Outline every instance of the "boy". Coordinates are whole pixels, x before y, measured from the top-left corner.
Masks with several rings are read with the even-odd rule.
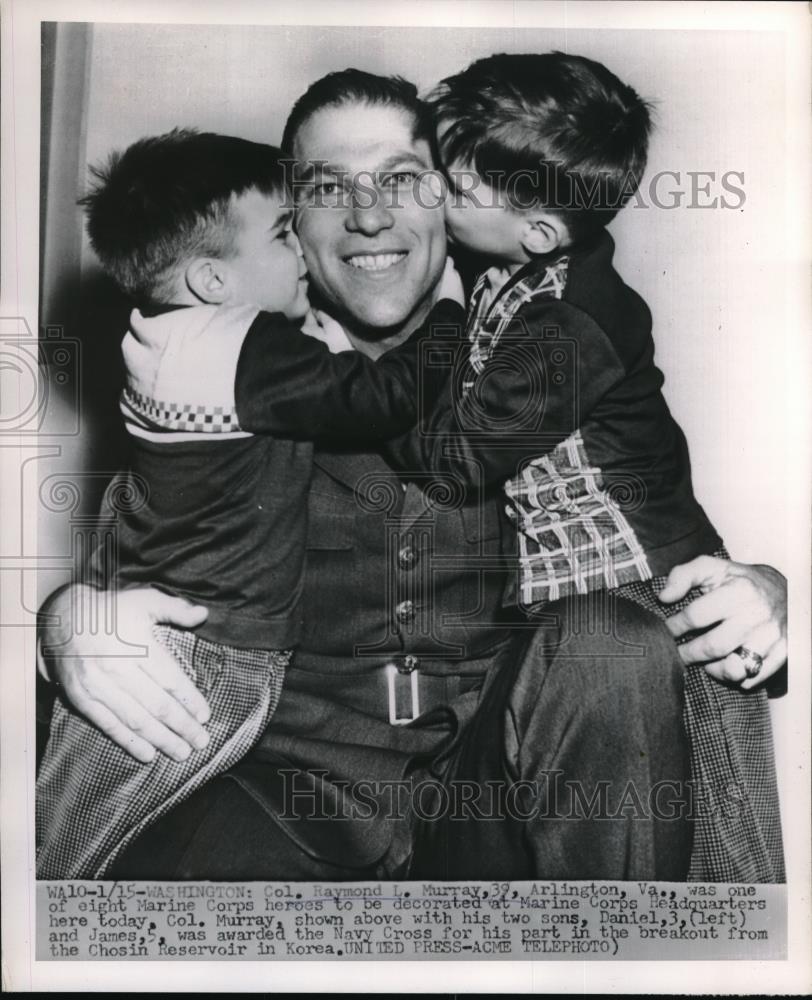
[[[572,594],[629,587],[629,594],[649,593],[649,582],[698,554],[718,552],[722,543],[693,494],[687,445],[661,394],[662,376],[654,364],[650,313],[641,298],[624,283],[612,267],[613,241],[604,228],[635,190],[645,167],[650,120],[647,105],[602,65],[578,56],[552,53],[544,55],[494,55],[443,81],[433,96],[439,155],[450,183],[446,212],[450,239],[494,264],[478,279],[469,307],[467,327],[470,349],[455,370],[446,404],[428,414],[419,433],[390,446],[398,461],[437,471],[449,470],[482,487],[504,482],[509,514],[517,527],[520,579],[513,599],[526,608]]]
[[[646,165],[650,115],[645,103],[600,63],[558,52],[541,55],[494,55],[443,81],[433,96],[439,158],[449,179],[447,226],[451,240],[492,263],[475,284],[467,319],[468,348],[454,368],[448,394],[421,422],[420,431],[384,446],[402,466],[454,474],[471,487],[485,489],[504,484],[508,514],[517,531],[519,572],[504,602],[532,615],[560,597],[577,628],[578,596],[601,591],[615,596],[633,601],[661,619],[667,616],[657,596],[670,569],[703,553],[727,557],[722,542],[693,494],[687,445],[660,392],[664,377],[654,365],[650,310],[612,268],[613,241],[604,228],[635,191]],[[719,684],[698,664],[686,670],[684,720],[692,746],[692,784],[698,798],[690,879],[723,881],[733,869],[753,879],[752,860],[743,854],[725,797],[744,787],[734,765],[743,728],[763,729],[766,694]],[[762,664],[758,653],[739,647],[748,678],[756,677]],[[691,591],[672,613],[700,594]]]
[[[159,636],[206,697],[212,710],[207,742],[182,761],[160,756],[140,764],[58,701],[37,785],[37,873],[40,878],[100,878],[121,850],[144,827],[207,780],[234,764],[263,732],[275,708],[300,627],[299,600],[305,551],[306,511],[314,438],[381,440],[416,422],[418,336],[375,363],[357,353],[331,354],[324,344],[300,331],[308,306],[303,258],[291,229],[291,212],[281,152],[272,147],[223,136],[180,130],[139,141],[95,173],[100,184],[85,198],[91,242],[104,267],[136,305],[123,346],[127,375],[121,406],[132,443],[131,470],[109,490],[140,498],[118,512],[118,558],[111,570],[97,552],[91,578],[119,588],[152,582],[208,608],[208,619],[194,632],[161,626]],[[437,304],[427,322],[462,319],[460,306],[446,300]]]

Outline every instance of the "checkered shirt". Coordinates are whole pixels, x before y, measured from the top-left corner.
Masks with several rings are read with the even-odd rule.
[[[622,584],[649,579],[652,575],[645,552],[622,510],[641,500],[642,493],[635,490],[635,479],[614,477],[609,490],[600,471],[589,462],[582,436],[577,431],[548,454],[531,462],[520,474],[505,484],[505,494],[511,502],[506,511],[517,527],[519,548],[520,604],[528,605],[577,593],[616,588]]]
[[[563,256],[546,268],[532,273],[512,284],[503,295],[498,296],[506,277],[505,272],[491,267],[481,275],[475,284],[470,301],[466,324],[471,347],[469,359],[474,375],[480,375],[499,342],[500,338],[520,307],[536,297],[561,299],[565,290],[570,258]],[[473,385],[472,380],[464,385]]]
[[[210,741],[204,749],[194,750],[185,761],[177,762],[158,752],[151,763],[139,763],[60,699],[55,702],[49,739],[36,783],[36,837],[37,877],[41,879],[101,879],[125,847],[145,828],[214,777],[236,764],[265,732],[278,703],[291,652],[238,649],[204,640],[190,632],[159,624],[154,631],[208,701],[212,716],[206,727]]]

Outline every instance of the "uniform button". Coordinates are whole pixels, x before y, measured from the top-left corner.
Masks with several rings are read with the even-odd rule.
[[[395,614],[398,621],[402,623],[409,622],[414,618],[415,612],[414,605],[411,600],[405,600],[397,605],[395,609]]]
[[[410,569],[417,563],[418,557],[417,553],[411,545],[407,545],[400,549],[398,553],[398,560],[399,564],[402,569]]]
[[[419,658],[414,655],[410,654],[403,657],[401,671],[405,673],[412,673],[419,665]]]

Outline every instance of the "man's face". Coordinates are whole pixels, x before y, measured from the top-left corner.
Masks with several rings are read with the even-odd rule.
[[[355,103],[319,110],[305,122],[294,139],[294,155],[301,165],[317,162],[324,164],[305,174],[308,183],[297,192],[297,228],[311,280],[333,314],[357,334],[380,333],[381,337],[411,332],[427,314],[444,266],[446,248],[443,205],[429,179],[419,180],[421,173],[432,169],[431,155],[427,142],[413,139],[411,113],[401,108]]]

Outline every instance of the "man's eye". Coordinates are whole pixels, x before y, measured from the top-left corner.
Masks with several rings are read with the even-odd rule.
[[[413,170],[404,170],[381,174],[379,178],[379,183],[381,187],[401,187],[406,186],[411,187],[414,183],[418,176],[417,172]]]
[[[328,206],[337,204],[343,198],[343,183],[339,180],[329,180],[325,179],[309,183],[300,187],[297,193],[297,206]]]

